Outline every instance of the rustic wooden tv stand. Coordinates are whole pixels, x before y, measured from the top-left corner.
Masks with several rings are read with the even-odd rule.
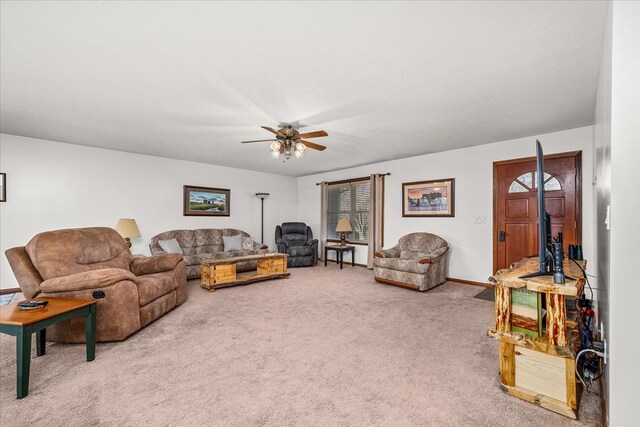
[[[495,285],[496,302],[495,307],[496,321],[495,328],[488,331],[488,335],[499,341],[499,358],[501,382],[509,394],[574,419],[577,418],[580,389],[576,385],[574,349],[570,348],[568,337],[565,298],[581,295],[585,282],[582,271],[572,260],[565,260],[563,264],[565,274],[578,280],[569,280],[563,285],[555,285],[551,276],[523,279],[519,277],[538,270],[538,257],[524,259],[507,269],[499,271],[488,280]],[[546,332],[540,337],[535,338],[511,331],[511,292],[513,288],[521,288],[546,294]],[[586,268],[586,261],[578,261],[582,269]]]

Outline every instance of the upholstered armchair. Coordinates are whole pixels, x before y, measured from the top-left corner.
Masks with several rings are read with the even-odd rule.
[[[95,227],[89,228],[59,230],[41,233],[32,238],[25,246],[8,249],[5,253],[25,298],[42,297],[87,298],[97,300],[97,341],[122,340],[186,300],[187,292],[185,265],[181,254],[170,254],[148,257],[133,257],[126,242],[116,231],[110,228]],[[76,317],[58,323],[47,328],[47,340],[56,342],[79,343],[85,341],[84,319]]]
[[[275,238],[279,254],[280,253],[288,254],[287,266],[292,267],[313,266],[317,264],[318,256],[318,240],[313,238],[313,234],[311,228],[304,223],[298,222],[286,222],[280,226],[276,226]]]
[[[421,291],[425,291],[445,282],[446,262],[448,251],[448,245],[446,241],[437,235],[421,232],[408,234],[400,238],[398,244],[392,248],[376,252],[373,264],[375,280],[382,283],[405,287]]]

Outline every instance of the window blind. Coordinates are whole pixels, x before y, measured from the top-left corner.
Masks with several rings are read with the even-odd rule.
[[[354,232],[347,235],[347,239],[353,242],[368,243],[369,229],[370,187],[370,180],[356,182],[330,185],[329,184],[328,190],[327,225],[327,237],[330,239],[340,239],[340,234],[335,231],[339,219],[344,218],[348,219]]]

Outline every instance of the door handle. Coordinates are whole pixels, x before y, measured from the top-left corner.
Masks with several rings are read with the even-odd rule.
[[[498,241],[500,242],[504,242],[506,237],[506,233],[505,231],[501,231],[499,232]]]

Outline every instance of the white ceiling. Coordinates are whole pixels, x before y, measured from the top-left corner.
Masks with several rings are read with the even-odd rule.
[[[0,8],[0,132],[289,175],[302,175],[588,125],[592,123],[607,7],[606,2],[275,2],[2,2]],[[260,125],[275,126],[280,122],[298,122],[305,131],[324,129],[330,136],[312,140],[328,147],[323,153],[309,150],[304,158],[286,162],[270,159],[268,143],[240,145],[240,140],[270,138]]]

